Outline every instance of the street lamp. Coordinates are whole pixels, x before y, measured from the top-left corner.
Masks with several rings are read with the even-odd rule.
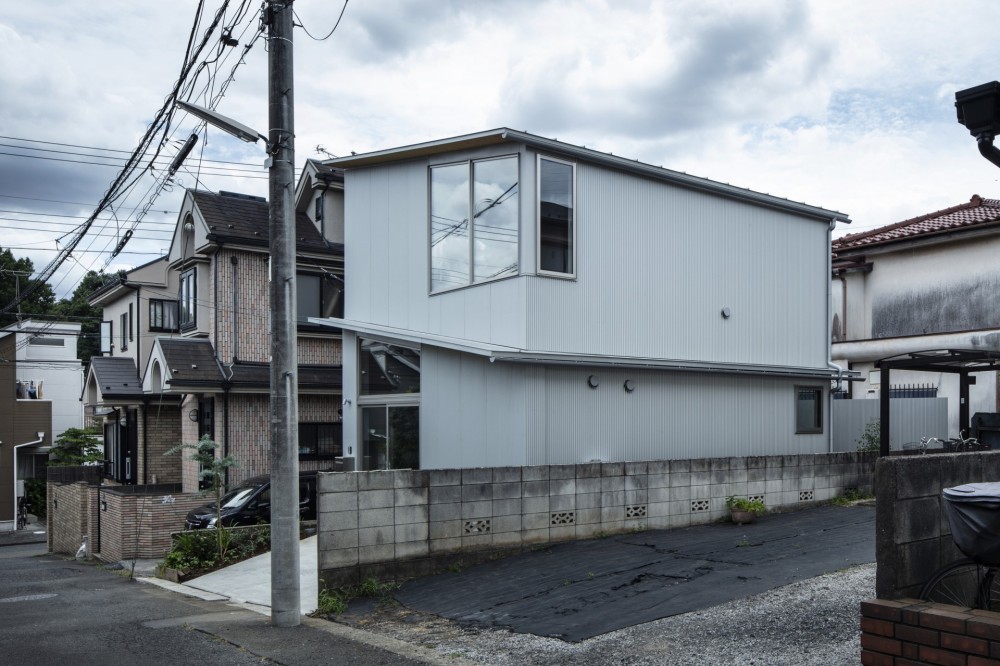
[[[1000,150],[993,145],[994,138],[1000,133],[1000,82],[994,81],[955,93],[958,122],[965,126],[977,140],[981,155],[1000,168]]]
[[[294,117],[292,45],[292,9],[290,0],[268,0],[264,20],[268,25],[268,80],[269,133],[267,137],[248,127],[213,111],[184,102],[177,102],[182,109],[246,142],[265,141],[269,158],[269,252],[271,259],[270,308],[270,396],[269,417],[271,485],[271,621],[275,627],[295,627],[301,623],[299,538],[297,316],[296,287],[296,246],[294,196]]]

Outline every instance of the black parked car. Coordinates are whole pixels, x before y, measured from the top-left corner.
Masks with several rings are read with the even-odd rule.
[[[227,492],[222,498],[221,520],[224,527],[251,525],[270,522],[270,495],[271,481],[270,476],[264,475],[247,479]],[[300,520],[316,520],[317,495],[316,491],[317,479],[316,472],[301,472],[299,482]],[[185,520],[185,529],[199,529],[215,527],[217,517],[215,501],[189,511]]]

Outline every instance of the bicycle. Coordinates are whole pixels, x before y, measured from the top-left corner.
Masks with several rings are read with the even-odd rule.
[[[28,510],[28,504],[24,496],[18,498],[17,513],[17,529],[20,530],[25,528],[27,524]]]
[[[922,588],[920,597],[924,600],[971,608],[1000,611],[1000,482],[975,483],[944,489],[943,493],[953,540],[958,548],[966,557],[951,563],[938,570]]]

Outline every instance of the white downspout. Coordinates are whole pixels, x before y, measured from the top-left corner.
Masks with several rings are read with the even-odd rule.
[[[16,531],[17,527],[17,512],[18,508],[17,483],[18,466],[17,461],[17,453],[19,448],[36,445],[43,443],[45,434],[44,432],[37,432],[38,439],[34,441],[13,446],[13,489],[12,489],[14,501],[13,506],[13,525],[14,529],[10,531]]]
[[[828,368],[837,370],[837,381],[835,390],[841,390],[843,380],[844,368],[832,362],[832,325],[833,311],[832,288],[832,233],[837,223],[837,218],[830,221],[828,228],[828,237],[826,257],[827,263],[826,276],[827,288],[826,292],[827,302],[827,309],[826,334],[827,364]],[[828,392],[828,401],[827,418],[829,426],[829,453],[833,453],[834,444],[833,421],[832,407],[833,403],[833,390]]]

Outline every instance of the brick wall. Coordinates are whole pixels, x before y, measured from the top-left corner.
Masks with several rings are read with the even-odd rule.
[[[91,509],[91,495],[87,490],[93,486],[81,481],[67,484],[47,483],[47,518],[48,548],[50,552],[74,555],[82,543],[84,534],[90,536],[89,525],[90,518],[93,513]]]
[[[182,482],[182,454],[164,455],[166,451],[182,443],[181,420],[181,413],[177,405],[158,405],[154,403],[145,408],[140,427],[146,427],[146,440],[144,444],[142,431],[140,429],[139,438],[140,459],[144,450],[148,453],[148,467],[139,467],[146,470],[146,478],[142,480],[150,484],[170,484]]]
[[[165,490],[150,489],[142,494],[117,489],[100,488],[100,559],[111,562],[134,558],[147,559],[162,559],[170,549],[170,534],[184,529],[184,516],[192,509],[208,502],[210,498],[201,494],[175,494]]]
[[[428,571],[453,555],[512,548],[628,530],[673,528],[714,521],[726,515],[725,499],[731,495],[758,497],[771,509],[790,508],[834,498],[850,487],[871,492],[873,458],[863,453],[832,454],[468,469],[324,473],[319,475],[319,569],[324,586],[338,587],[368,575],[406,575]]]
[[[876,595],[881,599],[919,596],[922,586],[942,566],[963,556],[953,543],[941,489],[973,482],[994,481],[1000,478],[1000,452],[983,452],[889,457],[879,459],[876,468],[875,488],[877,509],[876,524],[876,554],[877,558]]]
[[[184,493],[195,493],[199,491],[200,473],[199,465],[190,459],[192,451],[184,450],[178,453],[181,460],[180,464],[181,480]],[[199,441],[198,423],[187,418],[178,417],[181,434],[181,442],[185,444],[195,444]],[[196,396],[188,395],[180,407],[180,414],[187,414],[191,410],[198,408],[198,401]]]
[[[1000,666],[1000,613],[965,609],[909,599],[895,600],[875,600],[862,603],[861,608],[861,663],[867,666]]]
[[[342,344],[340,339],[303,337],[299,336],[297,340],[298,363],[308,365],[342,365]]]

